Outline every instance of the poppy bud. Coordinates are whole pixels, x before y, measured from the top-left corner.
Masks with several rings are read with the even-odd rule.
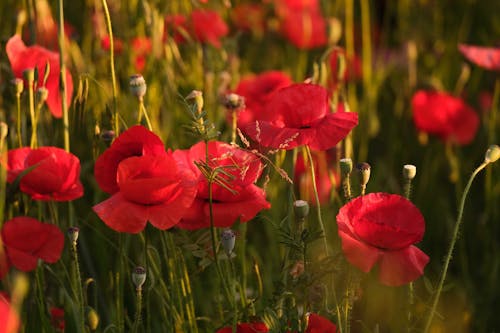
[[[226,229],[222,231],[221,236],[221,242],[224,249],[228,257],[230,256],[234,248],[235,244],[235,240],[236,236],[233,230],[229,229]]]
[[[146,82],[144,78],[141,74],[136,74],[129,77],[129,84],[130,92],[139,99],[143,98],[146,92],[147,88]]]
[[[96,330],[98,325],[99,325],[99,316],[96,311],[92,308],[91,307],[87,307],[86,314],[86,323],[88,327],[89,327],[91,331],[95,331]]]
[[[302,219],[307,217],[309,213],[309,205],[307,201],[303,200],[296,200],[295,202],[294,200],[293,206],[295,215],[299,218]]]
[[[193,90],[186,98],[187,100],[192,99],[194,99],[196,104],[198,113],[201,113],[204,103],[203,94],[202,92],[197,90]]]
[[[413,179],[416,175],[416,166],[409,164],[403,166],[403,176],[405,180],[409,181]]]
[[[67,233],[69,238],[72,243],[72,244],[76,244],[77,240],[78,240],[79,232],[79,228],[77,227],[69,227]]]
[[[485,162],[488,163],[493,163],[497,161],[500,157],[500,147],[497,145],[490,145],[485,155]]]
[[[143,289],[142,288],[142,287],[146,280],[146,271],[144,267],[138,266],[134,269],[134,270],[132,274],[132,280],[137,290]]]
[[[38,101],[38,103],[42,104],[43,103],[47,100],[49,92],[47,88],[43,87],[39,87],[36,92]]]
[[[343,178],[344,177],[352,172],[353,164],[352,160],[349,158],[344,158],[339,161],[340,163],[340,167]]]
[[[19,78],[16,78],[12,80],[12,83],[15,87],[16,96],[20,96],[24,89],[24,85],[23,80]]]
[[[334,17],[330,18],[328,22],[329,30],[329,43],[333,45],[338,43],[342,35],[342,24],[339,19],[338,19]]]
[[[357,164],[357,168],[361,175],[361,185],[366,186],[370,178],[371,168],[369,164],[365,162]]]
[[[230,93],[225,95],[222,100],[222,104],[228,109],[232,110],[236,110],[241,109],[245,107],[245,101],[244,97],[234,93]]]
[[[35,77],[35,69],[31,68],[30,68],[23,70],[23,76],[25,80],[29,82],[33,82]]]
[[[8,133],[8,125],[4,122],[0,122],[0,140],[3,140],[7,137]]]

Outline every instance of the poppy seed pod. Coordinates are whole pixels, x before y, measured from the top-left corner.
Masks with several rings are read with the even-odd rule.
[[[12,80],[12,84],[14,85],[16,94],[18,96],[20,96],[24,89],[24,85],[23,80],[19,78],[16,78]]]
[[[108,131],[103,131],[101,134],[101,139],[106,142],[108,142],[112,141],[115,137],[115,132],[111,130],[106,130]]]
[[[244,97],[234,93],[230,93],[225,95],[222,100],[222,103],[227,109],[232,110],[236,110],[245,108],[245,99]]]
[[[138,266],[134,269],[134,270],[132,274],[132,280],[137,290],[141,289],[146,280],[146,271],[144,267]]]
[[[35,72],[34,68],[28,68],[24,70],[23,69],[22,73],[25,80],[29,82],[33,82],[35,77]]]
[[[236,236],[233,230],[229,229],[226,229],[222,231],[221,236],[221,242],[224,249],[228,257],[230,256],[233,250],[234,249]]]
[[[497,145],[490,145],[485,155],[485,162],[488,163],[493,163],[497,161],[500,157],[500,147]]]
[[[408,164],[403,166],[403,176],[405,180],[412,180],[416,175],[416,166]]]
[[[146,82],[144,78],[141,74],[136,74],[129,77],[129,84],[130,92],[139,99],[142,99],[145,95],[147,88]]]
[[[344,159],[340,159],[340,167],[343,178],[344,177],[352,172],[353,164],[352,160],[349,158],[342,158]]]
[[[67,233],[70,240],[74,245],[77,242],[79,234],[79,230],[81,230],[77,227],[69,227]]]
[[[38,101],[38,103],[42,104],[43,103],[47,100],[49,92],[47,88],[43,87],[39,87],[36,92],[37,97]]]
[[[371,166],[368,163],[364,162],[363,163],[359,163],[357,166],[357,170],[360,172],[361,178],[361,183],[362,185],[366,185],[369,182],[371,170]]]
[[[295,215],[299,218],[302,219],[307,217],[309,213],[309,205],[307,201],[303,200],[296,200],[295,202],[294,200],[293,206]]]

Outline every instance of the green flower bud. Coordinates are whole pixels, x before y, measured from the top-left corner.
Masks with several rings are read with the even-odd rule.
[[[294,211],[296,216],[301,219],[305,218],[308,216],[310,208],[308,202],[304,200],[296,200],[293,204]]]
[[[144,78],[141,74],[136,74],[129,77],[129,84],[130,92],[135,96],[140,99],[142,99],[145,95],[147,88],[146,82]]]
[[[141,289],[146,280],[146,271],[144,267],[138,266],[134,269],[134,270],[132,274],[132,280],[137,289]]]
[[[353,164],[352,160],[349,158],[344,158],[339,161],[340,163],[340,167],[342,176],[344,176],[348,175],[352,172]]]
[[[488,163],[493,163],[497,161],[500,157],[500,147],[497,145],[490,145],[485,155],[485,162]]]

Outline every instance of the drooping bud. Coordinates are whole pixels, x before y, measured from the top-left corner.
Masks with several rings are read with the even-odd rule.
[[[91,331],[95,331],[97,328],[99,324],[100,319],[98,313],[91,307],[87,307],[86,312],[86,323],[88,327],[89,327]]]
[[[403,166],[403,176],[405,180],[413,180],[416,175],[416,167],[415,165],[407,164]]]
[[[142,289],[142,287],[146,280],[146,272],[145,268],[141,266],[137,266],[134,270],[132,274],[132,280],[137,290]]]
[[[23,80],[19,78],[16,78],[11,81],[15,88],[15,90],[16,96],[20,96],[22,93],[24,89],[24,85]]]
[[[77,241],[79,236],[79,228],[77,227],[69,227],[67,233],[70,240],[72,244],[76,244]]]
[[[304,200],[295,200],[293,204],[294,212],[297,217],[301,219],[303,219],[307,217],[309,213],[310,208],[308,202]]]
[[[497,145],[490,145],[485,155],[485,163],[493,163],[497,161],[500,157],[500,147]]]
[[[130,92],[139,99],[141,100],[145,95],[147,88],[146,82],[144,78],[141,74],[136,74],[129,77],[129,84]]]
[[[231,253],[232,253],[235,246],[236,235],[235,234],[233,230],[229,229],[226,229],[222,231],[221,236],[221,243],[227,256],[230,257]]]
[[[340,159],[339,164],[340,162],[340,167],[342,176],[344,177],[352,172],[353,164],[352,160],[349,158],[342,158],[344,159]]]
[[[361,185],[366,186],[367,183],[369,182],[371,170],[371,166],[368,163],[365,162],[357,164],[357,169],[360,173],[361,177]]]

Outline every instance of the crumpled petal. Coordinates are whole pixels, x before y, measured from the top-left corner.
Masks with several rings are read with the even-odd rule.
[[[429,261],[429,257],[419,249],[413,245],[401,250],[395,251],[388,251],[384,252],[380,260],[379,267],[379,280],[384,284],[390,286],[400,286],[412,282],[422,275],[425,267]]]

